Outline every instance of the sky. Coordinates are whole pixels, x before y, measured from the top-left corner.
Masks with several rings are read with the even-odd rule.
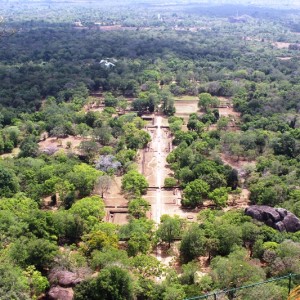
[[[183,3],[188,4],[202,3],[219,5],[217,4],[233,4],[248,5],[263,6],[278,7],[283,8],[281,7],[291,8],[295,7],[300,8],[300,0],[125,0],[126,3],[130,2],[138,4],[139,3],[145,3],[168,4],[179,4]],[[0,0],[0,3],[17,3],[40,2],[46,2],[50,3],[61,2],[75,2],[80,3],[87,2],[91,3],[92,2],[104,2],[108,0]],[[111,3],[122,3],[122,0],[110,0]]]

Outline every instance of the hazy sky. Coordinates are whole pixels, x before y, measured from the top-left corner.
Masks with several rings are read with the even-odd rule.
[[[139,3],[144,3],[167,4],[173,4],[177,3],[178,4],[182,3],[189,4],[201,3],[212,4],[216,5],[217,4],[236,4],[249,5],[262,6],[279,7],[294,8],[292,7],[300,8],[300,0],[124,0],[110,0],[109,2],[112,4],[116,4],[124,2],[129,3],[129,2],[138,4]],[[52,3],[59,2],[70,2],[79,3],[90,2],[88,3],[97,2],[107,2],[107,0],[0,0],[0,3],[17,3],[44,2],[48,2]]]

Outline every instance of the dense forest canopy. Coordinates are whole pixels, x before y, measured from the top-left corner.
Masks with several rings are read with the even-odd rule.
[[[73,1],[0,1],[0,115],[0,299],[60,299],[63,292],[64,299],[98,299],[179,300],[210,292],[233,288],[291,273],[300,273],[300,236],[297,230],[279,230],[245,215],[244,208],[254,204],[286,209],[300,218],[300,15],[295,2],[287,1],[274,5],[254,1],[247,6],[231,1],[197,3],[149,1],[91,1],[87,2]],[[271,282],[261,288],[226,294],[227,299],[286,299],[289,287],[281,282]],[[291,284],[297,286],[300,278],[294,277]]]

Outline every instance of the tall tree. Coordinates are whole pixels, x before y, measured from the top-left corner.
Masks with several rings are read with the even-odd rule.
[[[167,242],[170,249],[171,243],[171,242],[180,237],[182,232],[182,228],[183,222],[178,216],[171,217],[167,215],[163,215],[161,218],[161,222],[158,229],[156,235],[157,233],[158,238],[162,240],[163,242]]]
[[[184,197],[183,202],[182,202],[184,206],[188,206],[195,207],[203,203],[203,196],[204,198],[207,194],[209,190],[209,186],[206,182],[201,179],[196,179],[188,184],[183,191],[183,195]]]
[[[102,269],[97,277],[83,282],[76,287],[75,292],[75,300],[86,300],[84,299],[95,300],[103,299],[112,300],[133,300],[133,291],[132,280],[129,274],[126,270],[121,269],[120,267],[115,266]]]

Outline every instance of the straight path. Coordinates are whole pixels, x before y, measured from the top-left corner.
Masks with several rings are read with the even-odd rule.
[[[156,195],[156,209],[155,220],[157,224],[159,224],[162,213],[162,206],[163,206],[161,193],[162,179],[162,171],[164,166],[162,164],[162,149],[161,145],[162,135],[161,125],[162,117],[157,115],[156,120],[156,124],[157,126],[155,138],[152,143],[156,146],[156,159],[157,161],[155,173],[156,173],[156,184],[157,188]]]

